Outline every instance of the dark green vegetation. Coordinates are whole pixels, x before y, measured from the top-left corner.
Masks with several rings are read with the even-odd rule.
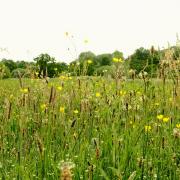
[[[88,75],[88,76],[109,74],[110,76],[114,76],[113,72],[116,70],[114,65],[113,58],[121,59],[125,61],[124,66],[125,74],[127,77],[127,73],[131,68],[137,76],[141,72],[146,72],[153,77],[157,77],[159,67],[162,59],[168,60],[167,56],[166,58],[167,51],[171,51],[171,60],[178,61],[180,54],[180,47],[172,47],[163,51],[155,50],[153,46],[150,50],[142,48],[137,49],[132,55],[125,59],[122,52],[116,51],[113,53],[97,55],[91,52],[84,52],[79,55],[78,59],[74,60],[68,65],[63,62],[59,62],[54,58],[47,54],[42,54],[35,58],[33,62],[18,61],[16,62],[12,60],[3,59],[0,63],[0,78],[7,78],[11,77],[15,78],[20,76],[23,77],[29,77],[33,78],[34,76],[43,77],[57,77],[63,72],[71,73],[72,76],[79,75],[77,76],[84,75]]]

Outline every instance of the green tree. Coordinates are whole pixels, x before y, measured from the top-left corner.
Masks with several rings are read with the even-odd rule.
[[[27,67],[30,63],[28,62],[22,61],[18,61],[16,62],[17,68],[26,69]]]
[[[0,62],[0,79],[9,78],[10,76],[10,71],[8,67],[3,64],[5,63]]]
[[[51,62],[47,64],[47,70],[48,76],[52,78],[53,77],[57,77],[59,74],[68,70],[68,67],[66,63],[62,63],[58,62],[59,63],[53,62]]]
[[[116,50],[116,52],[115,50],[112,54],[113,58],[122,58],[120,59],[124,60],[124,57],[122,52]]]
[[[17,66],[16,62],[12,61],[14,60],[2,59],[2,63],[7,67],[9,68],[9,69],[11,73],[15,68],[16,70]]]
[[[57,72],[60,73],[64,72],[68,70],[68,65],[66,63],[62,62],[57,62],[59,63],[56,63]]]
[[[51,67],[53,65],[54,67],[55,60],[56,59],[47,54],[40,54],[39,56],[34,59],[34,60],[39,68],[39,72],[38,77],[41,77],[41,75],[44,77],[48,76],[47,75],[47,68],[49,63],[51,63]]]
[[[151,50],[146,49],[141,47],[142,48],[137,49],[133,55],[131,55],[129,59],[130,61],[129,65],[130,69],[134,69],[138,73],[143,70],[151,74],[152,73],[154,74],[156,71],[159,64],[160,58],[159,52],[157,51],[152,47]]]
[[[21,68],[18,68],[12,71],[12,77],[14,78],[18,78],[20,75],[20,77],[29,78],[31,74],[30,72],[25,69]]]
[[[97,66],[108,66],[112,65],[112,54],[100,54],[102,55],[98,55],[96,58],[97,63],[95,63],[99,65]]]
[[[71,69],[75,67],[77,61],[79,64],[77,70],[77,75],[93,75],[94,71],[95,71],[95,67],[97,64],[96,59],[96,55],[93,53],[89,51],[85,52],[83,52],[79,55],[78,60],[75,61],[70,64],[71,68]],[[87,63],[90,62],[92,63]]]
[[[94,61],[96,57],[96,56],[93,52],[89,51],[85,52],[80,53],[80,54],[78,58],[79,61],[82,62],[87,60],[91,60]]]

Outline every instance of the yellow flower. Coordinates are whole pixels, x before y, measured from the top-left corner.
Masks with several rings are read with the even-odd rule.
[[[164,117],[163,120],[163,122],[168,122],[170,118],[168,117]]]
[[[130,121],[131,126],[133,123],[133,121]]]
[[[113,58],[113,62],[120,62],[120,63],[124,61],[120,58]]]
[[[65,112],[65,108],[64,107],[60,107],[59,111],[62,113],[64,113]]]
[[[12,93],[10,96],[10,99],[14,99],[12,98],[14,97]]]
[[[118,58],[113,58],[113,62],[118,62]]]
[[[41,104],[40,106],[41,110],[45,110],[47,107],[47,105],[45,104]]]
[[[120,95],[122,95],[122,96],[126,95],[126,91],[120,90]]]
[[[87,60],[88,65],[89,64],[92,64],[93,63],[92,60]]]
[[[22,88],[20,91],[25,94],[29,93],[28,92],[28,89],[26,88]]]
[[[66,78],[67,77],[62,75],[58,78],[61,80],[65,80]]]
[[[102,95],[98,92],[96,92],[96,97],[100,97]]]
[[[77,136],[77,134],[78,133],[74,132],[73,136],[76,140]]]
[[[61,91],[62,90],[62,86],[59,86],[58,85],[57,90]]]
[[[80,112],[76,109],[75,111],[74,109],[74,113],[77,114]]]
[[[178,124],[176,124],[176,128],[179,128],[180,130],[180,123]]]
[[[150,132],[152,128],[151,127],[150,125],[147,125],[143,128],[145,128],[145,132]]]
[[[161,114],[159,115],[157,115],[157,119],[160,120],[162,120],[164,116]]]
[[[159,105],[158,101],[156,104],[155,102],[155,106],[159,106]]]

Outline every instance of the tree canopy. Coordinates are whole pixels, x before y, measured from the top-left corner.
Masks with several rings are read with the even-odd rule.
[[[40,78],[49,77],[54,78],[52,77],[57,77],[63,72],[67,72],[73,75],[83,76],[89,75],[87,76],[97,75],[112,74],[115,70],[113,59],[119,60],[124,62],[124,67],[122,70],[128,73],[128,69],[138,74],[142,71],[145,71],[152,76],[155,76],[160,65],[161,58],[167,59],[166,55],[167,55],[166,50],[157,50],[152,46],[149,50],[142,47],[138,48],[132,55],[125,59],[122,52],[117,50],[112,53],[106,53],[97,55],[90,51],[80,53],[79,57],[71,62],[69,65],[64,62],[60,62],[53,57],[46,53],[41,54],[35,58],[33,62],[29,62],[24,60],[20,61],[15,61],[11,59],[2,59],[0,65],[0,73],[1,78],[16,77],[20,74],[24,77],[30,77],[37,76]],[[170,48],[172,60],[180,60],[180,47],[174,46]]]

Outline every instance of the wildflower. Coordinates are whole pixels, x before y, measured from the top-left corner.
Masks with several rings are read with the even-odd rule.
[[[143,128],[145,128],[145,132],[150,132],[152,128],[151,127],[150,125],[147,125]]]
[[[47,107],[47,105],[45,104],[41,104],[40,106],[41,110],[45,110]]]
[[[78,109],[74,110],[74,114],[78,114],[80,112],[77,110]]]
[[[178,124],[176,124],[176,128],[180,129],[180,123]]]
[[[64,107],[60,107],[59,111],[62,113],[64,113],[65,112],[65,108]]]
[[[157,115],[157,119],[160,120],[162,120],[164,116],[161,114],[159,115]]]
[[[126,95],[126,91],[120,90],[120,95],[122,96]]]
[[[75,167],[75,164],[71,162],[62,162],[61,165],[60,170],[61,168],[61,180],[72,180],[72,174],[71,170]]]
[[[118,58],[113,58],[113,62],[118,62]]]
[[[102,95],[98,92],[96,92],[96,97],[100,97]]]
[[[87,60],[88,65],[89,64],[92,64],[93,63],[92,60]]]
[[[173,136],[176,138],[180,138],[180,129],[176,128],[174,128],[173,131]]]
[[[78,138],[77,137],[77,133],[75,131],[73,135],[74,139]]]
[[[158,101],[156,104],[155,102],[155,106],[159,106],[159,105]]]
[[[62,86],[59,86],[58,85],[57,90],[61,91],[62,90]]]
[[[10,96],[10,99],[14,99],[12,98],[14,97],[12,93]]]
[[[116,62],[114,63],[119,62],[120,62],[120,63],[124,61],[120,58],[113,58],[113,62]]]
[[[58,78],[61,80],[65,80],[66,78],[67,77],[62,75]]]
[[[28,89],[26,88],[22,88],[20,91],[25,94],[29,93],[28,92]]]
[[[163,120],[164,123],[165,121],[165,123],[169,121],[169,117],[165,117],[161,120]]]

